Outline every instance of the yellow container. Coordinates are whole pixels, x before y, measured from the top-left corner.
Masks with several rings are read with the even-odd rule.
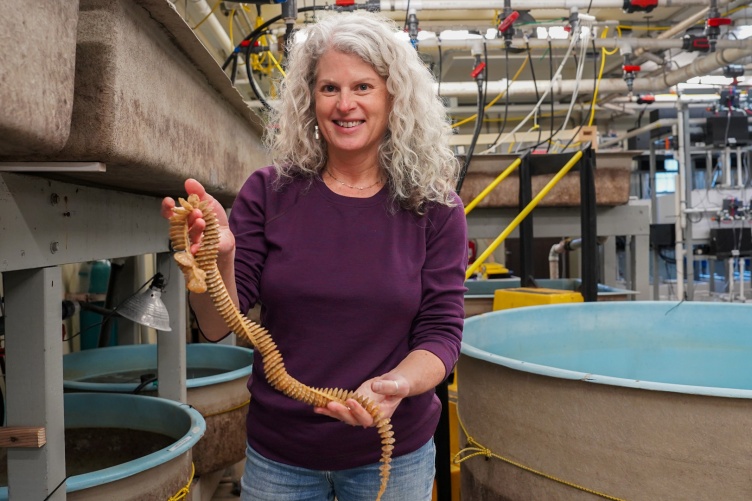
[[[565,291],[557,289],[535,288],[522,287],[520,288],[498,289],[494,292],[493,311],[521,307],[564,303],[583,302],[583,296],[579,292]]]

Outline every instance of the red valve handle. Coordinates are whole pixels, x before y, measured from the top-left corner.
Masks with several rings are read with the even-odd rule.
[[[486,67],[486,63],[482,62],[475,67],[471,73],[472,79],[476,79],[484,69]]]
[[[637,65],[624,65],[623,68],[624,71],[629,72],[638,72],[641,70],[641,66]]]
[[[513,11],[510,15],[506,17],[498,27],[498,31],[504,32],[508,30],[513,24],[517,19],[519,17],[519,13],[517,11]]]
[[[708,26],[711,27],[718,27],[726,25],[731,25],[732,23],[732,19],[728,18],[709,18],[707,21]]]

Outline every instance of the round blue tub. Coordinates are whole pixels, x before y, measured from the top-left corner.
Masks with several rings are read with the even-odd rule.
[[[251,372],[253,352],[247,348],[216,344],[203,343],[186,345],[187,387],[187,402],[206,418],[206,432],[203,439],[194,447],[193,454],[197,475],[222,470],[245,458],[245,417],[250,396],[245,384]],[[67,354],[63,358],[64,387],[66,392],[100,392],[131,393],[141,385],[140,394],[156,395],[158,382],[152,382],[142,385],[141,375],[146,381],[157,373],[157,344],[144,344],[94,349]]]
[[[752,305],[684,302],[607,302],[527,307],[484,314],[466,320],[461,359],[458,368],[459,414],[468,434],[494,453],[556,478],[621,499],[636,500],[674,499],[752,500],[752,439],[748,438],[752,427],[752,336],[746,327],[752,324]],[[598,497],[498,460],[472,460],[462,463],[462,496],[467,499],[498,498],[514,500],[547,499],[578,500]]]
[[[87,447],[81,447],[81,453],[66,452],[67,471],[78,469],[89,472],[75,475],[67,479],[67,499],[73,501],[116,499],[120,501],[165,501],[187,485],[191,477],[191,458],[189,452],[205,433],[205,422],[200,413],[186,405],[167,400],[135,395],[105,394],[65,394],[64,399],[65,436],[84,433],[86,437],[123,436],[116,451],[88,438],[81,441],[93,442]],[[109,464],[108,454],[121,454],[121,444],[138,442],[141,434],[151,443],[133,447],[135,450],[165,446],[160,449],[132,460],[94,471],[89,465]],[[8,487],[1,487],[0,500],[8,500]]]

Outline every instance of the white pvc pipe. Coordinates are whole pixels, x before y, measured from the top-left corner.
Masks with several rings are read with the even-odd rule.
[[[659,34],[655,39],[670,39],[685,32],[689,28],[693,26],[706,17],[710,7],[706,7],[695,14],[687,18],[676,24],[667,30]],[[633,53],[634,58],[641,55],[646,51],[646,47],[640,47]]]
[[[208,38],[211,45],[219,48],[225,52],[224,57],[229,56],[234,49],[228,35],[214,13],[211,14],[212,7],[204,0],[190,0],[187,5],[187,15],[190,16],[191,22],[195,25],[210,14],[209,18],[197,29]]]
[[[735,285],[734,268],[734,262],[735,260],[733,256],[727,259],[728,264],[727,269],[728,279],[729,301],[734,303],[734,289]]]
[[[654,89],[668,88],[680,83],[685,82],[691,78],[698,76],[706,75],[716,70],[743,58],[748,57],[752,54],[752,38],[744,40],[745,44],[745,48],[734,48],[726,49],[712,53],[704,57],[696,59],[691,63],[671,72],[653,77],[649,79]],[[639,89],[648,91],[651,89]]]
[[[647,125],[630,131],[616,138],[603,142],[598,145],[601,148],[606,148],[610,146],[615,145],[624,140],[644,133],[656,128],[675,125],[677,119],[660,119]]]
[[[681,187],[681,174],[675,175],[675,209],[677,219],[675,223],[675,242],[676,279],[677,293],[677,300],[682,301],[684,294],[684,279],[683,246],[682,242],[683,234],[681,227],[681,221],[684,217],[681,211],[680,195]]]
[[[681,49],[684,42],[680,39],[636,38],[629,37],[623,38],[611,37],[609,38],[597,38],[588,43],[589,48],[594,44],[597,49],[603,48],[607,49],[636,48],[641,48],[653,50]],[[482,40],[477,38],[442,40],[435,38],[427,38],[419,42],[420,52],[437,53],[439,44],[443,51],[452,50],[469,51]],[[547,49],[550,42],[551,48],[565,49],[570,46],[570,39],[556,39],[550,40],[533,38],[525,42],[533,49]],[[749,44],[747,40],[734,40],[724,39],[717,41],[716,48],[721,49],[733,48],[740,49],[746,48]],[[486,39],[485,44],[488,49],[504,49],[504,39],[497,38],[495,39]]]
[[[460,9],[471,10],[504,9],[505,5],[504,0],[381,0],[380,7],[382,11],[405,11],[409,7],[418,10],[455,10]],[[599,8],[615,8],[622,9],[624,5],[623,0],[598,0],[594,3],[589,0],[513,0],[510,6],[514,9],[569,9],[574,7],[584,9],[591,6]],[[707,0],[658,0],[658,7],[692,6],[707,5]]]
[[[686,209],[685,190],[684,184],[687,170],[686,161],[687,157],[685,149],[689,146],[685,144],[685,136],[684,132],[685,122],[682,116],[683,112],[682,105],[677,102],[678,119],[676,125],[676,137],[678,137],[678,150],[677,154],[678,171],[675,184],[676,213],[677,217],[675,229],[675,253],[676,269],[677,291],[677,300],[681,301],[684,297],[684,231],[686,222],[685,209]]]
[[[739,299],[742,303],[746,302],[744,290],[744,284],[745,262],[744,264],[745,258],[741,256],[738,261],[739,263],[739,272],[740,276],[739,285]]]
[[[676,70],[650,78],[636,78],[633,84],[633,90],[635,94],[643,92],[659,92],[697,76],[707,75],[713,71],[740,59],[749,56],[752,52],[752,38],[744,40],[746,48],[740,49],[727,49],[710,54]],[[465,82],[442,82],[440,88],[441,96],[466,97],[473,97],[477,95],[477,85],[472,81]],[[536,95],[534,81],[514,81],[509,86],[509,97],[532,97]],[[628,91],[626,84],[622,79],[604,79],[599,83],[599,92],[604,94],[611,93],[618,93],[626,95]],[[575,80],[557,80],[553,84],[554,95],[573,94],[576,84]],[[506,80],[502,79],[498,81],[488,81],[487,86],[487,95],[495,95],[507,90]],[[581,92],[590,93],[594,91],[595,83],[591,78],[579,82]],[[552,86],[551,81],[538,81],[537,86],[539,95],[545,92]]]

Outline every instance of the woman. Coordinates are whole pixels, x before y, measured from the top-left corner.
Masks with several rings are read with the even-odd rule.
[[[304,41],[290,44],[286,77],[270,119],[268,141],[275,165],[255,171],[240,190],[228,222],[219,203],[213,202],[223,228],[218,264],[224,280],[242,312],[260,302],[261,319],[279,347],[289,374],[312,387],[355,389],[379,405],[382,415],[391,418],[396,440],[389,483],[383,500],[431,500],[435,454],[432,440],[441,406],[432,389],[449,375],[459,355],[463,317],[464,272],[466,265],[466,219],[454,190],[459,165],[447,145],[449,131],[444,108],[433,92],[433,78],[409,43],[397,39],[393,23],[368,12],[330,15],[302,30]],[[305,500],[373,501],[379,488],[380,441],[371,417],[355,400],[314,409],[276,392],[265,379],[258,355],[248,387],[252,394],[247,423],[248,459],[242,482],[242,500],[266,501]],[[224,337],[228,330],[206,296],[191,294],[190,302],[204,335],[213,341]],[[213,200],[199,183],[188,179],[185,191]],[[190,235],[196,243],[206,223],[194,214]],[[164,200],[162,212],[168,218],[175,201]]]

